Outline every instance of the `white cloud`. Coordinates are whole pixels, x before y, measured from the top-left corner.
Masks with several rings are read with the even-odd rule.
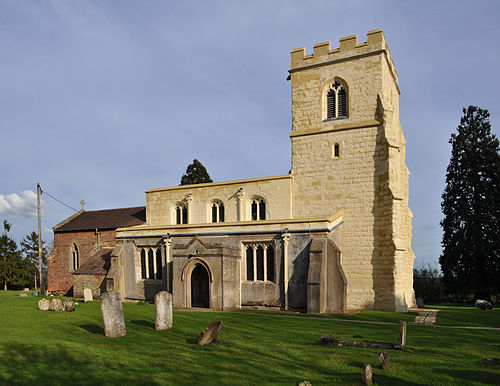
[[[37,213],[36,193],[30,190],[26,190],[19,193],[21,194],[13,193],[5,195],[0,194],[0,214],[8,214],[19,215],[27,217],[35,217]]]

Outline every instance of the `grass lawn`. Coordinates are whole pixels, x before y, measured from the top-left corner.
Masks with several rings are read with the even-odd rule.
[[[500,328],[500,308],[495,308],[492,310],[480,310],[473,306],[454,305],[450,306],[446,305],[439,305],[435,306],[426,306],[429,308],[433,308],[441,310],[437,313],[436,323],[437,325],[450,326],[470,326],[493,327]]]
[[[192,312],[174,311],[174,329],[167,331],[154,331],[154,305],[123,304],[127,327],[127,336],[113,339],[102,336],[102,321],[98,302],[80,303],[75,313],[40,311],[36,310],[37,297],[20,298],[17,293],[0,291],[0,384],[147,384],[294,384],[307,378],[313,384],[358,384],[363,363],[374,365],[374,380],[381,385],[400,384],[410,385],[433,384],[500,384],[500,366],[484,363],[484,357],[500,356],[500,331],[467,330],[414,326],[408,326],[407,347],[404,351],[388,350],[393,367],[383,371],[378,368],[377,349],[349,347],[320,346],[319,337],[328,334],[354,339],[393,342],[397,341],[397,325],[381,325],[339,322],[334,319],[281,318],[261,312]],[[196,345],[198,333],[215,318],[224,322],[217,344],[201,347]],[[387,321],[395,316],[385,312],[378,320]],[[374,320],[378,313],[368,313]]]

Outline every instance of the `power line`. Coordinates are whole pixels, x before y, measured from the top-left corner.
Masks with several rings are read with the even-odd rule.
[[[42,194],[46,194],[47,195],[56,201],[65,206],[71,209],[76,212],[79,212],[79,210],[77,210],[70,206],[66,204],[60,200],[48,193],[49,192],[44,191],[40,188]]]

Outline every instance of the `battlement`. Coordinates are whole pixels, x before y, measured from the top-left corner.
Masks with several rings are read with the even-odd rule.
[[[339,60],[348,60],[349,58],[385,52],[389,65],[397,83],[398,76],[392,59],[390,55],[389,47],[386,43],[385,36],[381,28],[367,32],[367,41],[362,43],[358,43],[356,34],[339,39],[339,48],[331,49],[331,41],[315,44],[313,48],[313,54],[306,55],[305,47],[297,48],[291,51],[291,66],[290,73],[292,73],[311,66],[317,66],[326,63],[333,62]]]

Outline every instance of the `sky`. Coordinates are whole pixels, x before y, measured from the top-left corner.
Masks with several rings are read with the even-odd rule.
[[[214,181],[218,181],[286,174],[290,170],[291,90],[287,80],[291,49],[304,46],[309,54],[314,44],[330,40],[334,49],[342,37],[357,34],[359,42],[366,41],[366,31],[383,28],[399,76],[400,98],[400,119],[407,142],[407,164],[410,171],[410,207],[414,215],[412,245],[416,256],[415,265],[437,264],[441,250],[440,205],[450,153],[449,137],[458,127],[463,107],[473,104],[489,110],[493,131],[498,137],[500,118],[500,49],[500,2],[496,1],[284,1],[222,1],[0,0],[0,218],[12,223],[11,235],[19,242],[26,234],[37,229],[36,206],[36,183],[42,186],[42,238],[51,241],[53,226],[73,214],[73,210],[52,199],[49,194],[78,211],[82,199],[89,210],[145,205],[145,189],[177,185],[187,166],[195,157],[205,165]]]

